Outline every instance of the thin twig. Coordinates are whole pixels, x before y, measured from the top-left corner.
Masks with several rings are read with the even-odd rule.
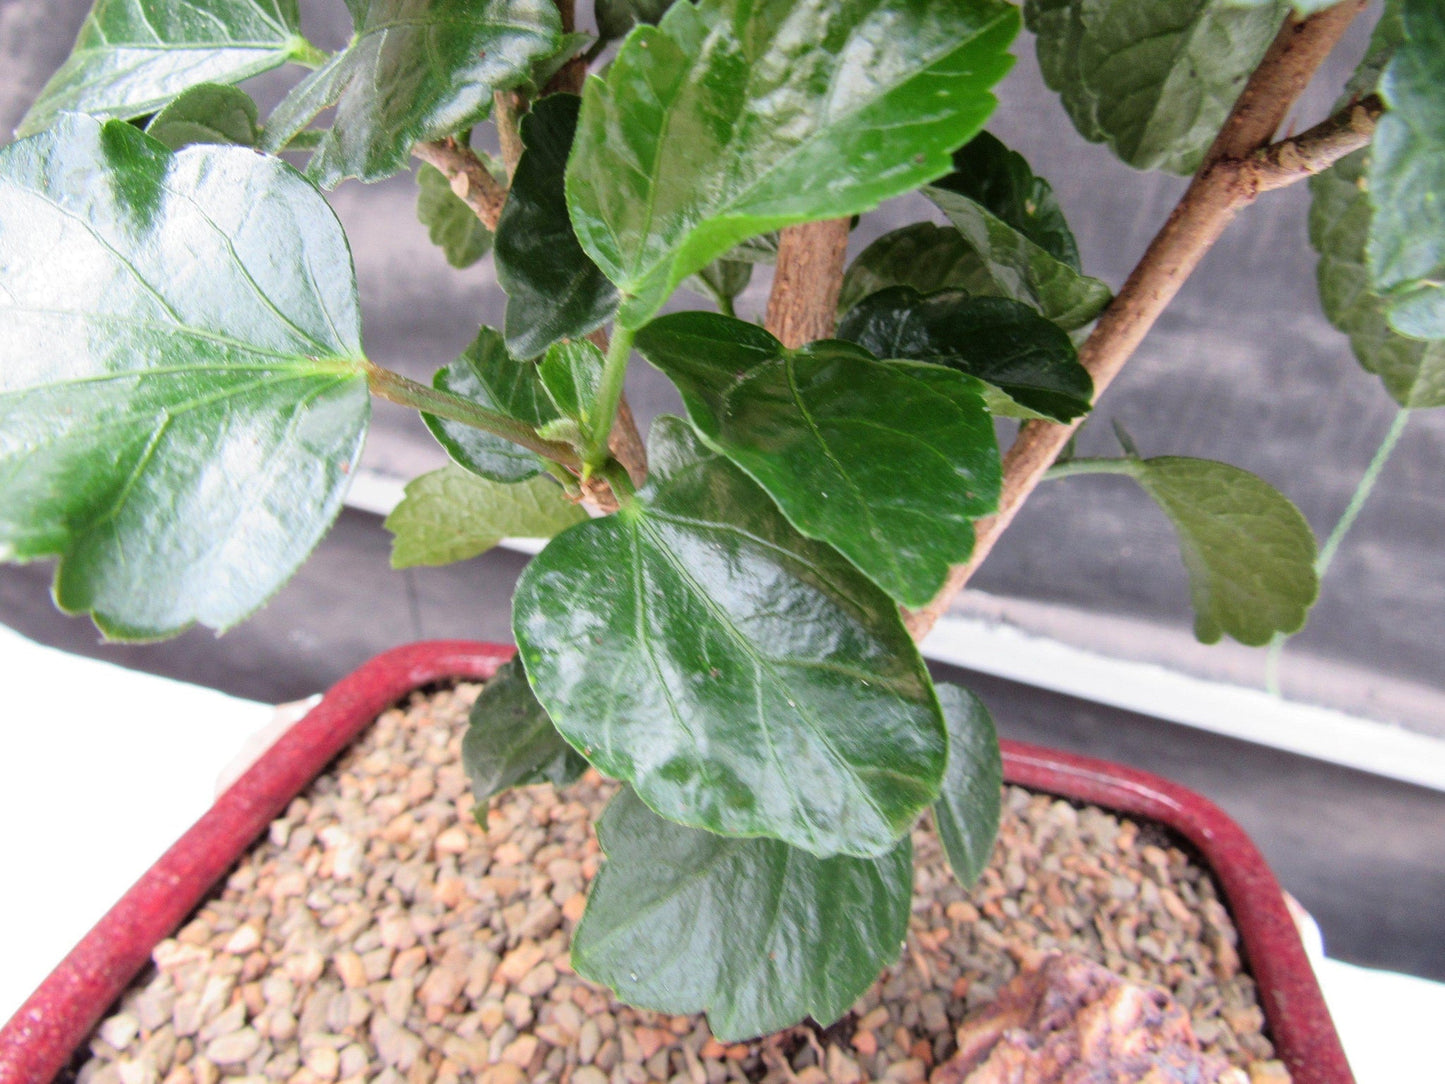
[[[524,149],[520,134],[521,115],[526,111],[526,98],[521,92],[514,90],[499,90],[494,93],[494,118],[499,140],[499,147],[509,181],[514,177],[517,166]]]
[[[789,348],[796,348],[807,342],[829,337],[835,328],[837,303],[841,287],[850,222],[847,217],[783,228],[781,232],[773,282],[765,320],[765,327]]]
[[[1079,352],[1080,361],[1093,378],[1096,400],[1124,365],[1198,263],[1234,217],[1262,191],[1287,183],[1270,165],[1269,147],[1261,158],[1254,157],[1272,137],[1304,87],[1366,2],[1349,0],[1301,20],[1290,15],[1250,79],[1185,193]],[[997,514],[976,524],[976,542],[969,561],[953,568],[942,590],[926,607],[903,614],[913,639],[922,641],[986,556],[1082,422],[1082,418],[1069,426],[1036,421],[1025,424],[1003,460],[1003,488]],[[1290,180],[1304,179],[1313,170],[1293,169]],[[1328,153],[1343,149],[1337,141]]]
[[[1325,121],[1294,137],[1274,143],[1239,163],[1242,180],[1255,186],[1257,192],[1274,190],[1323,171],[1345,156],[1368,145],[1373,135],[1376,122],[1384,111],[1383,103],[1375,94],[1350,105]]]
[[[473,151],[453,138],[438,141],[418,143],[412,149],[413,156],[439,170],[448,180],[453,192],[466,203],[489,230],[495,230],[508,192],[492,175]]]

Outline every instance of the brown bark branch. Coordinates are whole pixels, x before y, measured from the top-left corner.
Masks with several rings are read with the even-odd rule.
[[[1078,358],[1094,380],[1096,401],[1131,356],[1163,310],[1236,214],[1279,176],[1269,166],[1271,152],[1299,140],[1266,147],[1303,88],[1366,2],[1350,0],[1301,20],[1289,16],[1235,104],[1190,185],[1082,347]],[[954,567],[939,594],[926,607],[904,613],[904,621],[915,641],[924,638],[987,555],[1082,422],[1065,425],[1036,421],[1025,423],[1003,460],[1003,486],[997,514],[977,523],[975,547],[968,562]],[[1309,170],[1289,169],[1291,181],[1304,178]]]
[[[1378,96],[1372,95],[1350,105],[1325,121],[1296,136],[1270,145],[1251,157],[1240,162],[1240,173],[1261,192],[1277,189],[1323,171],[1344,157],[1370,144],[1377,121],[1385,109]]]
[[[765,327],[791,350],[806,343],[831,336],[836,325],[836,309],[842,281],[850,222],[847,218],[813,222],[785,228],[781,232],[773,282],[765,319]]]
[[[487,228],[495,231],[508,192],[491,174],[473,151],[451,137],[440,141],[419,143],[412,147],[413,156],[437,169],[447,178],[454,193],[467,204]]]
[[[498,134],[500,152],[509,181],[514,177],[516,168],[524,149],[520,134],[520,118],[525,109],[525,98],[520,92],[513,90],[494,91],[494,119]]]

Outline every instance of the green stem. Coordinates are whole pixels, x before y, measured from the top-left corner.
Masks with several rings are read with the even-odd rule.
[[[420,384],[394,372],[376,366],[368,362],[366,372],[370,392],[381,398],[498,435],[567,468],[580,469],[582,465],[572,448],[564,443],[545,440],[532,428],[512,418],[446,392]]]
[[[313,70],[320,68],[329,60],[331,54],[317,47],[298,34],[289,43],[289,59],[297,64]]]
[[[1134,465],[1139,461],[1133,458],[1087,458],[1075,459],[1050,466],[1043,476],[1044,481],[1076,475],[1093,474],[1106,474],[1134,476],[1138,473]]]
[[[1397,414],[1360,479],[1344,511],[1321,547],[1315,563],[1317,577],[1322,581],[1345,537],[1349,533],[1374,489],[1379,477],[1403,434],[1411,415],[1410,408],[1402,408]],[[1275,695],[1281,695],[1279,670],[1283,649],[1289,637],[1278,633],[1270,643],[1266,660],[1265,684],[1267,690]]]
[[[627,366],[636,332],[619,324],[614,327],[606,355],[589,431],[584,434],[584,470],[594,473],[603,466],[609,457],[608,441],[623,391]]]

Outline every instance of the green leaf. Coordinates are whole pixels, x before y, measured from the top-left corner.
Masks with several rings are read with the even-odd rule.
[[[474,341],[461,356],[435,374],[433,386],[539,429],[559,417],[540,379],[536,364],[511,357],[498,331],[483,327]],[[461,423],[423,413],[423,421],[455,462],[476,475],[503,483],[520,482],[544,471],[544,463],[536,454],[504,438]]]
[[[412,0],[352,0],[350,6],[357,28],[350,44],[291,91],[266,122],[265,149],[278,150],[325,108],[335,104],[335,117],[308,165],[308,174],[328,188],[351,176],[371,182],[403,170],[414,143],[446,137],[467,128],[488,116],[493,92],[525,81],[534,62],[556,51],[560,35],[560,19],[552,0],[437,0],[421,5]]]
[[[540,98],[548,85],[569,63],[586,52],[594,40],[591,35],[581,32],[564,32],[560,37],[555,51],[543,58],[533,61],[527,80],[517,86],[517,90],[531,98]]]
[[[839,324],[837,337],[859,344],[877,357],[914,359],[957,368],[998,390],[989,403],[991,412],[1067,422],[1087,412],[1092,405],[1093,381],[1078,362],[1076,349],[1066,333],[1024,304],[1000,298],[970,296],[960,291],[944,291],[924,296],[908,287],[892,287],[869,296],[855,306]]]
[[[967,559],[973,544],[972,520],[995,511],[1000,483],[998,448],[978,383],[959,372],[932,365],[880,361],[852,344],[828,340],[790,351],[762,327],[715,314],[688,311],[658,318],[639,333],[634,346],[679,387],[690,418],[705,442],[738,465],[771,496],[798,532],[834,546],[894,599],[907,606],[927,605],[947,578],[950,566]]]
[[[588,517],[580,508],[566,499],[557,483],[544,475],[513,484],[490,481],[452,463],[408,482],[402,499],[383,524],[394,536],[391,558],[392,568],[443,565],[472,558],[494,547],[505,538],[547,538]]]
[[[727,315],[734,315],[734,302],[750,283],[754,264],[749,262],[724,258],[718,258],[686,279],[682,285],[713,300],[721,312]]]
[[[597,0],[595,7],[595,16],[600,36],[603,41],[609,41],[625,36],[635,25],[644,24],[655,25],[672,5],[673,0]]]
[[[1305,519],[1288,499],[1257,476],[1224,463],[1181,457],[1160,457],[1148,459],[1078,460],[1069,469],[1123,474],[1136,479],[1174,524],[1190,583],[1197,639],[1213,644],[1225,633],[1252,647],[1267,644],[1276,633],[1291,634],[1300,629],[1318,593],[1315,540]]]
[[[1380,80],[1396,49],[1405,36],[1403,13],[1403,0],[1385,0],[1381,13],[1372,31],[1370,40],[1364,57],[1346,85],[1342,101],[1337,104],[1337,108],[1350,100],[1362,98],[1376,91]]]
[[[146,126],[145,132],[174,151],[191,144],[227,144],[251,147],[256,145],[260,137],[257,106],[246,93],[234,87],[212,84],[202,84],[185,91],[153,117]]]
[[[935,183],[934,187],[951,191],[972,200],[1001,221],[1020,233],[1053,257],[1078,272],[1082,268],[1075,239],[1049,183],[1034,174],[1023,156],[1010,149],[988,132],[982,132],[953,155],[953,172]]]
[[[473,265],[492,248],[492,234],[467,204],[453,192],[445,175],[429,164],[423,164],[417,172],[418,189],[416,214],[419,222],[428,228],[429,241],[442,248],[449,265],[459,269]]]
[[[1436,0],[1404,0],[1402,9],[1404,33],[1378,88],[1388,108],[1377,124],[1372,146],[1367,190],[1374,209],[1366,249],[1375,291],[1388,299],[1388,321],[1395,330],[1418,339],[1445,340],[1445,209],[1441,197],[1445,192],[1445,20],[1445,11]]]
[[[1285,7],[1278,0],[1262,3],[1218,0],[1024,0],[1024,20],[1035,35],[1040,66],[1046,83],[1061,95],[1064,107],[1080,133],[1092,142],[1106,142],[1122,160],[1138,169],[1164,169],[1187,175],[1194,172],[1248,78],[1281,25]]]
[[[930,189],[925,191],[949,214],[954,228],[919,222],[884,235],[862,251],[845,272],[838,309],[845,313],[866,297],[893,286],[908,286],[925,295],[944,290],[961,290],[969,294],[1005,298],[1025,303],[1068,332],[1090,323],[1111,300],[1110,290],[1102,281],[1079,274],[972,201],[948,191]]]
[[[462,761],[479,803],[514,786],[547,783],[560,787],[577,779],[588,764],[558,733],[531,690],[519,660],[514,659],[503,665],[484,687],[470,711],[468,728],[462,743]]]
[[[296,0],[211,0],[200,9],[190,0],[97,0],[80,31],[69,58],[46,85],[16,131],[20,136],[36,133],[55,123],[61,112],[82,112],[105,118],[132,118],[154,112],[187,89],[199,83],[234,83],[313,52],[301,36]]]
[[[990,90],[1012,63],[1005,50],[1017,30],[1017,11],[994,0],[720,0],[699,9],[688,3],[672,5],[657,27],[639,26],[629,35],[603,78],[588,80],[566,183],[572,222],[584,248],[625,296],[618,318],[625,327],[639,328],[686,277],[749,236],[794,223],[860,213],[947,172],[950,152],[976,132],[996,104]]]
[[[519,161],[497,229],[496,262],[498,280],[508,295],[505,325],[508,347],[519,357],[537,357],[559,338],[579,338],[605,323],[617,308],[618,294],[614,286],[584,252],[572,229],[563,184],[564,170],[573,141],[580,99],[573,95],[556,94],[538,101],[522,122],[521,135],[526,148]]]
[[[306,557],[339,510],[348,474],[359,453],[369,408],[352,263],[340,226],[320,195],[287,165],[242,148],[193,146],[175,154],[130,125],[69,115],[45,132],[0,150],[0,473],[0,557],[12,560],[59,557],[53,596],[66,612],[92,612],[97,626],[114,638],[143,639],[172,634],[197,621],[224,630],[262,604]]]
[[[938,833],[952,871],[963,886],[972,886],[989,862],[999,827],[1003,776],[1001,752],[993,720],[982,702],[973,693],[956,685],[944,683],[935,686],[949,734],[949,757],[941,794],[933,809]]]
[[[1310,240],[1320,256],[1317,274],[1321,302],[1328,319],[1349,337],[1355,356],[1366,370],[1379,376],[1391,396],[1404,408],[1445,407],[1445,342],[1426,342],[1400,335],[1390,327],[1386,314],[1387,302],[1374,292],[1364,253],[1373,211],[1364,187],[1368,150],[1361,150],[1345,158],[1311,179]]]
[[[581,424],[585,430],[589,425],[602,379],[604,359],[600,350],[587,340],[557,342],[548,351],[539,369],[540,378],[558,412],[563,416]]]
[[[607,860],[596,877],[573,942],[572,963],[579,975],[609,986],[628,1004],[675,1014],[707,1013],[711,1033],[725,1043],[776,1032],[809,1016],[824,1026],[840,1018],[898,956],[906,931],[911,897],[912,853],[907,837],[879,858],[835,857],[823,860],[770,839],[729,839],[671,823],[650,811],[630,790],[614,797],[597,826]]]
[[[513,602],[513,631],[535,692],[564,736],[604,773],[631,783],[645,802],[670,820],[731,835],[774,837],[824,857],[840,852],[869,857],[887,852],[937,794],[946,756],[943,724],[929,680],[895,605],[835,551],[796,534],[760,489],[736,468],[701,447],[682,421],[664,417],[653,424],[649,482],[619,514],[579,524],[555,538],[524,571]]]

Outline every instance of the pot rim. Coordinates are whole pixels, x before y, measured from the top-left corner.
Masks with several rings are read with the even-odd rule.
[[[290,802],[383,712],[415,689],[445,679],[487,679],[516,653],[512,646],[457,640],[414,643],[380,654],[335,684],[303,719],[287,730],[141,878],[132,886],[50,974],[0,1032],[0,1080],[10,1084],[46,1084],[57,1075],[150,958],[153,947],[177,929]],[[1158,822],[1178,832],[1200,852],[1218,881],[1240,937],[1241,952],[1254,979],[1278,1057],[1287,1065],[1295,1084],[1352,1084],[1354,1078],[1279,884],[1256,847],[1234,821],[1203,796],[1151,774],[1100,760],[1004,739],[1004,781]]]

